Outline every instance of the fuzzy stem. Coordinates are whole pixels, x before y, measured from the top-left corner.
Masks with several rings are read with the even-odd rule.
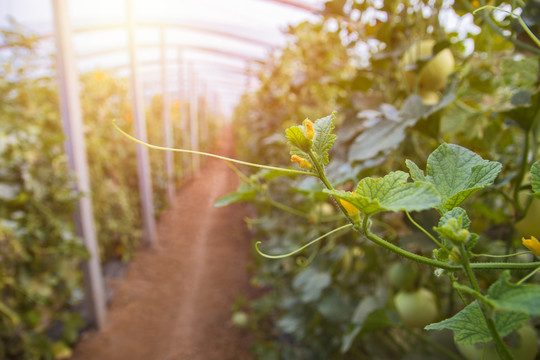
[[[428,265],[434,267],[452,271],[453,270],[460,270],[461,266],[457,265],[453,265],[419,255],[412,253],[401,248],[379,237],[370,231],[368,223],[370,218],[364,217],[362,227],[365,235],[368,239],[381,246],[401,256],[420,263]]]
[[[508,348],[501,337],[496,328],[495,323],[490,313],[490,310],[483,301],[478,301],[481,310],[491,335],[493,338],[494,344],[498,354],[502,360],[510,360],[514,359]],[[481,290],[477,281],[476,277],[471,268],[467,251],[464,244],[459,244],[459,248],[461,260],[465,272],[474,291],[481,293]]]
[[[334,188],[328,179],[325,174],[324,167],[320,162],[317,155],[311,150],[308,153],[311,160],[314,165],[317,175],[322,182],[328,190],[334,190]],[[349,221],[349,222],[355,226],[355,230],[357,230],[357,223],[353,217],[348,214],[347,210],[343,206],[340,201],[339,201],[332,196],[332,197],[339,208]]]

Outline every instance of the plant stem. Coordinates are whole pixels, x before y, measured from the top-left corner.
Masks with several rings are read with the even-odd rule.
[[[328,190],[334,190],[334,188],[326,176],[323,165],[320,162],[317,155],[311,149],[308,154],[313,164],[314,164],[317,175],[322,182]],[[357,223],[353,217],[348,214],[347,210],[343,206],[340,201],[337,200],[332,196],[335,202],[341,211],[346,217],[350,223],[354,225],[354,230],[358,231],[357,227]]]
[[[481,310],[491,335],[493,339],[496,350],[502,360],[510,360],[514,359],[508,348],[502,339],[496,328],[495,323],[490,313],[490,310],[483,301],[478,301]],[[464,244],[462,242],[459,247],[461,261],[466,274],[472,287],[476,292],[481,293],[481,290],[477,281],[476,277],[471,268],[467,251]]]
[[[428,265],[434,267],[452,271],[453,270],[460,270],[461,266],[457,265],[453,265],[412,253],[401,248],[379,237],[370,231],[368,223],[370,218],[364,216],[362,227],[365,235],[368,239],[381,246],[401,256],[420,263]]]
[[[379,237],[370,231],[368,225],[369,217],[364,217],[362,227],[365,236],[372,241],[381,246],[399,255],[414,261],[438,268],[450,271],[462,270],[462,266],[458,265],[454,265],[446,263],[409,252]],[[470,268],[481,269],[533,269],[540,266],[540,262],[533,263],[477,263],[469,264]],[[326,177],[324,170],[317,157],[311,150],[309,154],[318,176],[326,187],[330,190],[334,190],[334,188]],[[353,226],[358,232],[357,223],[348,213],[344,208],[339,201],[336,201],[337,205]]]
[[[519,200],[519,195],[521,184],[525,175],[528,163],[528,157],[530,145],[530,135],[529,131],[525,131],[525,137],[523,145],[523,149],[522,158],[520,163],[520,167],[515,182],[513,194],[513,199],[515,204],[518,211],[518,216],[516,221],[524,216],[524,209]]]
[[[520,263],[511,263],[489,262],[479,262],[477,263],[471,263],[469,264],[472,269],[496,270],[521,270],[534,269],[539,266],[540,266],[540,262]]]
[[[409,252],[379,237],[370,231],[368,225],[369,217],[364,217],[362,227],[365,236],[372,241],[385,248],[411,260],[434,267],[450,271],[462,270],[462,266],[458,265],[454,265],[446,263]],[[532,269],[540,266],[540,262],[534,263],[479,263],[469,264],[470,267],[477,269]],[[334,188],[326,177],[323,166],[320,163],[317,156],[311,151],[308,154],[315,167],[316,173],[328,190],[334,190]],[[339,201],[335,201],[342,212],[358,232],[357,223],[348,213]]]

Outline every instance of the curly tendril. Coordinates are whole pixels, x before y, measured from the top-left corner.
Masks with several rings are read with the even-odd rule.
[[[263,242],[257,241],[255,245],[255,248],[258,254],[264,257],[271,259],[279,259],[288,257],[298,253],[308,247],[312,245],[330,235],[341,230],[352,227],[352,224],[346,224],[327,233],[317,238],[297,249],[291,252],[285,254],[279,255],[271,255],[263,253],[259,248],[259,245]]]

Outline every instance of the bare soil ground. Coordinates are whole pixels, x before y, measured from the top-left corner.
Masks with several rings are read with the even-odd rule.
[[[214,159],[207,159],[200,173],[178,191],[175,204],[162,216],[158,224],[158,245],[153,248],[143,248],[129,266],[124,279],[113,281],[114,296],[109,306],[107,324],[102,330],[85,332],[74,351],[73,360],[241,360],[254,358],[249,353],[250,338],[249,334],[231,324],[231,306],[240,293],[249,294],[249,282],[247,268],[249,261],[249,237],[243,219],[246,213],[244,207],[237,204],[223,208],[213,208],[213,201],[218,197],[236,188],[240,181],[224,162]],[[219,142],[217,152],[230,156],[232,152],[231,137],[229,133]]]

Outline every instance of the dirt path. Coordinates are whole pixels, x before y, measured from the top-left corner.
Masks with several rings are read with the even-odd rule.
[[[187,184],[179,191],[175,204],[160,220],[158,227],[158,246],[152,249],[142,249],[129,267],[125,279],[114,284],[115,294],[109,308],[107,326],[99,332],[87,332],[75,350],[73,360],[214,360],[236,360],[253,359],[249,352],[249,335],[231,324],[231,306],[238,294],[249,292],[249,282],[246,270],[249,254],[249,242],[243,219],[245,214],[242,205],[235,205],[223,208],[213,208],[213,200],[238,186],[238,179],[224,162],[209,158],[198,176]],[[232,150],[230,135],[223,138],[218,147],[221,154],[230,155]]]

